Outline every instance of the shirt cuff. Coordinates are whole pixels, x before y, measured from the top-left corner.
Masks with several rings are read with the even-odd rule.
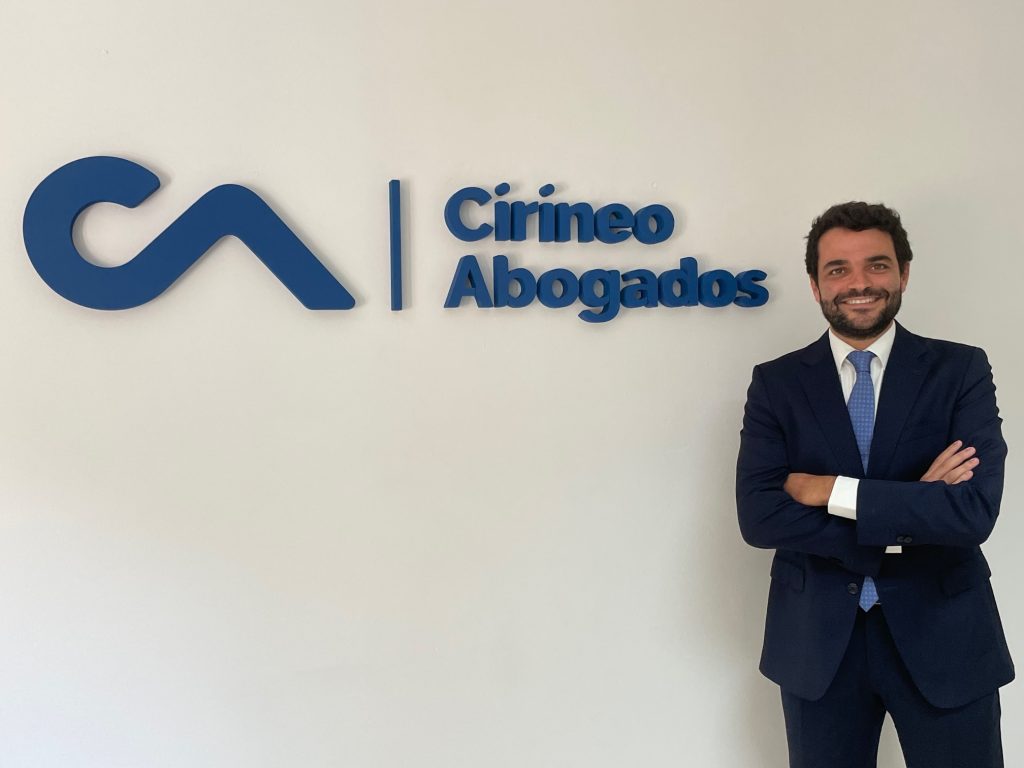
[[[857,493],[859,485],[859,479],[842,476],[837,476],[828,501],[828,510],[829,514],[856,520]],[[902,554],[902,546],[895,545],[885,547],[885,554]]]
[[[828,501],[827,510],[829,514],[856,520],[857,493],[859,484],[859,479],[842,476],[837,476]]]

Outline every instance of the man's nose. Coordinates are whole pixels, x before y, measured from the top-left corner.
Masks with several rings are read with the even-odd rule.
[[[851,271],[847,286],[851,290],[856,290],[860,291],[869,288],[871,284],[870,274],[865,270],[855,270]]]

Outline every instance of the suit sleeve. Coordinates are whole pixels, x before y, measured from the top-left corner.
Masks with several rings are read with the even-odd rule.
[[[983,543],[991,533],[998,515],[1003,486],[1004,466],[1007,448],[1002,436],[991,369],[985,354],[981,349],[974,349],[958,392],[951,423],[951,438],[963,440],[965,446],[973,446],[980,461],[971,479],[956,485],[948,485],[943,482],[861,480],[858,491],[857,516],[857,536],[859,543],[867,545],[919,544],[971,547]]]
[[[794,550],[832,559],[853,572],[877,576],[885,547],[858,542],[857,526],[854,521],[828,514],[826,507],[811,507],[798,503],[782,489],[791,468],[788,464],[785,435],[774,414],[761,370],[755,367],[745,409],[737,467],[736,485],[737,507],[740,529],[745,541],[755,547]]]

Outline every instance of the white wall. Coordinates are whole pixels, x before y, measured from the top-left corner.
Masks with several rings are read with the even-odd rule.
[[[813,216],[840,199],[884,200],[902,212],[917,256],[900,320],[915,332],[984,345],[994,366],[1011,454],[1003,517],[986,549],[1012,650],[1024,654],[1019,457],[1024,435],[1018,332],[1024,118],[1020,3],[494,2],[69,2],[7,0],[0,11],[2,201],[0,208],[0,674],[0,764],[6,768],[349,766],[785,766],[785,741],[777,688],[757,673],[771,553],[746,547],[736,527],[731,487],[741,410],[752,364],[808,343],[824,329],[802,270],[803,237]],[[339,313],[308,312],[237,242],[225,241],[159,300],[120,314],[82,309],[49,291],[26,260],[20,229],[25,200],[42,177],[66,161],[94,154],[120,154],[155,169],[165,186],[135,212],[104,204],[87,213],[80,231],[88,253],[105,265],[127,260],[199,195],[220,182],[239,181],[261,192],[358,296],[357,309]],[[442,205],[457,187],[503,181],[525,196],[552,181],[566,200],[669,204],[681,224],[661,247],[517,244],[503,251],[526,266],[668,268],[682,256],[698,256],[703,268],[766,268],[773,300],[763,309],[626,311],[606,325],[586,325],[572,311],[441,309],[459,255],[500,253],[491,240],[467,249],[443,229]],[[388,311],[386,184],[401,177],[407,194],[408,312]],[[1002,690],[1007,764],[1024,761],[1020,686]],[[902,766],[895,734],[887,725],[880,766]]]

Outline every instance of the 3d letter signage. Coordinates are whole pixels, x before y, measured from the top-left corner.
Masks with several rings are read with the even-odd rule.
[[[699,273],[696,259],[687,256],[660,275],[649,269],[633,268],[621,270],[591,269],[579,275],[567,268],[555,267],[536,275],[526,267],[512,267],[507,255],[494,255],[491,264],[492,283],[489,287],[477,255],[469,254],[459,259],[445,304],[448,309],[461,306],[463,299],[473,300],[478,308],[526,307],[535,301],[549,308],[564,308],[579,302],[585,307],[577,315],[586,322],[605,322],[617,316],[621,308],[692,307],[723,307],[731,304],[746,308],[764,305],[770,296],[761,283],[767,276],[762,270],[746,270],[735,275],[723,269]],[[476,242],[491,237],[499,243],[528,241],[533,230],[538,243],[568,242],[618,244],[633,240],[647,247],[666,242],[675,229],[675,217],[666,205],[650,204],[633,211],[628,205],[613,202],[596,207],[588,202],[553,202],[546,200],[556,189],[549,183],[537,190],[543,201],[501,200],[512,188],[504,181],[493,188],[493,194],[483,187],[465,187],[452,194],[445,207],[444,218],[449,232],[461,241]]]
[[[307,309],[350,309],[355,299],[258,195],[241,185],[220,185],[203,195],[128,263],[113,267],[96,266],[81,256],[73,240],[73,226],[78,216],[91,205],[107,201],[134,209],[160,187],[159,178],[138,163],[115,157],[90,157],[71,162],[48,175],[31,194],[24,215],[24,240],[31,262],[44,281],[61,296],[89,308],[114,310],[135,307],[154,299],[171,285],[221,238],[231,235],[241,239]]]
[[[74,221],[91,205],[106,201],[134,209],[160,187],[159,179],[141,164],[115,157],[88,157],[68,163],[47,176],[31,194],[24,215],[24,239],[29,258],[42,279],[57,293],[71,301],[90,308],[111,310],[137,307],[159,296],[224,236],[237,236],[306,308],[345,310],[356,305],[352,295],[258,195],[243,186],[225,184],[207,191],[136,256],[120,266],[106,267],[91,263],[81,255],[73,240]],[[623,269],[587,269],[580,272],[558,265],[537,272],[512,262],[507,254],[494,254],[486,271],[475,253],[458,258],[444,307],[457,308],[467,299],[480,308],[524,308],[536,302],[551,309],[582,305],[579,318],[597,324],[615,318],[622,309],[736,306],[742,308],[763,306],[769,299],[764,270],[748,269],[735,273],[721,269],[701,271],[695,258],[674,256],[668,267],[657,271],[633,265]],[[551,199],[556,187],[549,183],[537,189],[538,200],[510,200],[511,185],[505,181],[491,188],[467,186],[450,195],[442,214],[448,231],[462,243],[490,240],[511,246],[529,241],[544,243],[547,254],[562,243],[618,245],[632,243],[646,249],[666,243],[677,229],[676,217],[668,206],[657,202],[637,207],[617,202],[598,204]],[[392,180],[389,186],[390,226],[391,308],[402,310],[401,206],[400,181]]]

